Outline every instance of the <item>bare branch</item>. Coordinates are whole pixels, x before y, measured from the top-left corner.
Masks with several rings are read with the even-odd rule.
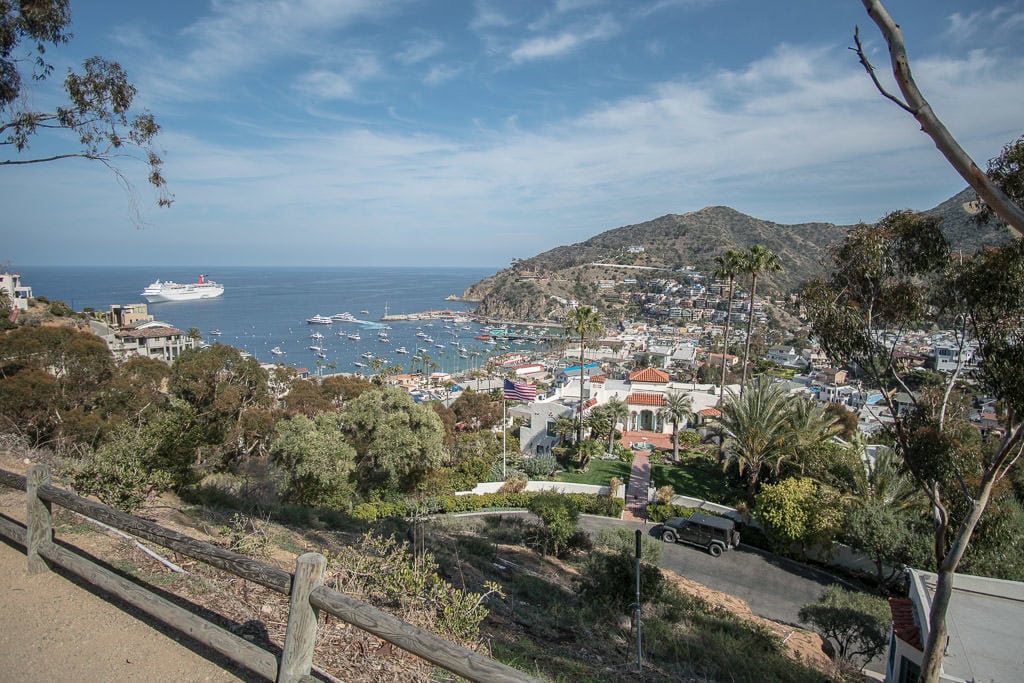
[[[897,97],[886,90],[877,77],[875,70],[866,55],[863,49],[859,34],[859,26],[855,26],[854,40],[856,47],[847,49],[853,50],[858,56],[860,62],[865,69],[874,84],[881,95],[890,100],[909,113],[914,114],[916,113],[905,103]]]
[[[880,0],[862,0],[864,7],[883,35],[888,44],[894,76],[906,103],[902,108],[911,113],[920,124],[923,132],[933,139],[934,144],[952,166],[980,197],[1011,229],[1017,238],[1024,236],[1024,209],[1017,205],[994,183],[981,171],[936,115],[916,84],[912,76],[901,29],[889,14]]]

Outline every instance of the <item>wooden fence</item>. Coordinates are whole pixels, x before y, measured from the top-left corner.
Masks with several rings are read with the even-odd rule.
[[[0,469],[0,484],[26,492],[26,525],[0,514],[0,534],[26,547],[29,574],[50,571],[44,559],[61,567],[187,635],[233,661],[275,682],[286,683],[315,681],[310,675],[318,622],[319,609],[453,673],[472,681],[505,682],[537,681],[533,677],[473,651],[457,645],[323,585],[326,558],[314,552],[301,555],[292,574],[84,498],[51,485],[49,468],[38,464],[24,476]],[[280,657],[228,631],[73,552],[54,543],[51,513],[53,503],[291,597],[284,645]]]

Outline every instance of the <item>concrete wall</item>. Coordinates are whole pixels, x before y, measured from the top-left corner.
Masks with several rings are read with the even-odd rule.
[[[609,486],[602,486],[550,481],[528,481],[524,491],[555,491],[563,493],[577,493],[601,495],[608,496]],[[496,493],[504,486],[505,482],[482,482],[469,491],[456,492],[455,495],[462,495]],[[626,486],[622,485],[616,497],[624,500]]]

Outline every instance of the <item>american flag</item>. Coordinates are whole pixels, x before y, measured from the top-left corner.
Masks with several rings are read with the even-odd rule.
[[[513,382],[506,379],[503,385],[503,396],[505,400],[526,401],[533,401],[536,397],[537,391],[536,387],[530,384]]]

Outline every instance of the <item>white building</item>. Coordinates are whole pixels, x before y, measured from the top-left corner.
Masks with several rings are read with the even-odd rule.
[[[28,303],[32,296],[32,289],[21,284],[21,274],[3,272],[5,273],[0,273],[0,288],[10,299],[14,307],[22,311],[26,311],[28,307]]]

